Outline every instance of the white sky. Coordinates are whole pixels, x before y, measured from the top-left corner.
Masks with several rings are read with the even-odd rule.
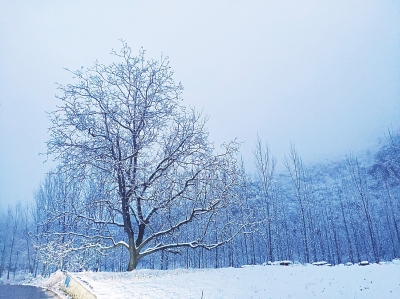
[[[162,52],[169,57],[177,81],[183,82],[185,103],[195,107],[210,116],[208,126],[211,139],[218,144],[236,137],[243,142],[242,151],[247,167],[253,170],[252,151],[257,134],[269,144],[274,155],[281,161],[293,141],[305,162],[314,162],[372,146],[390,128],[399,129],[400,114],[400,2],[387,0],[373,1],[168,1],[22,1],[0,0],[0,204],[29,200],[33,192],[52,164],[43,162],[46,158],[37,154],[45,151],[49,123],[45,111],[52,111],[57,103],[55,81],[64,84],[71,82],[71,77],[63,68],[77,69],[83,66],[90,67],[96,58],[103,63],[109,63],[111,49],[120,49],[119,37],[126,40],[135,53],[142,45],[147,51],[147,58],[158,58]]]

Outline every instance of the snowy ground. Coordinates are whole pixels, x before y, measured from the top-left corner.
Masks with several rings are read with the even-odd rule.
[[[281,266],[277,265],[259,266],[245,266],[241,268],[206,269],[181,269],[164,271],[152,270],[139,270],[128,273],[89,272],[73,273],[73,276],[86,282],[98,299],[115,298],[192,298],[200,299],[233,298],[354,298],[400,298],[400,261],[362,266],[355,265],[351,266],[340,265],[332,267],[326,266],[303,265]],[[57,279],[53,278],[52,283]]]

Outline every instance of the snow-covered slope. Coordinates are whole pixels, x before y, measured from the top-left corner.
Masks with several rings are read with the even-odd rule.
[[[88,284],[99,299],[114,298],[194,298],[198,299],[235,298],[355,298],[400,298],[400,262],[396,261],[391,263],[375,264],[367,266],[347,266],[341,265],[332,267],[326,266],[301,265],[283,266],[276,265],[268,266],[246,266],[242,268],[204,269],[180,269],[163,271],[155,270],[139,270],[128,273],[86,272],[71,274]]]

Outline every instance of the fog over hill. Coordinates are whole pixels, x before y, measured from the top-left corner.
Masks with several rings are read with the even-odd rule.
[[[400,6],[396,1],[346,1],[322,2],[310,0],[301,1],[219,2],[156,1],[150,2],[117,0],[112,3],[107,1],[87,2],[70,1],[63,3],[49,1],[31,2],[2,1],[0,16],[0,167],[0,204],[3,208],[18,201],[33,201],[33,193],[55,163],[42,163],[47,158],[37,154],[46,152],[49,123],[46,112],[54,111],[59,103],[54,96],[57,92],[54,81],[64,85],[72,82],[71,74],[65,71],[64,67],[74,70],[91,66],[96,59],[103,64],[111,61],[110,50],[120,48],[119,38],[126,40],[136,54],[141,47],[147,50],[146,57],[157,59],[162,55],[169,56],[175,79],[184,85],[183,104],[194,107],[210,117],[207,125],[211,140],[217,145],[236,138],[242,143],[241,152],[249,172],[254,172],[253,149],[257,134],[271,146],[271,151],[278,159],[278,168],[283,169],[283,156],[288,154],[291,141],[295,144],[305,163],[314,163],[371,147],[388,128],[396,127],[400,118],[399,87],[399,60]]]

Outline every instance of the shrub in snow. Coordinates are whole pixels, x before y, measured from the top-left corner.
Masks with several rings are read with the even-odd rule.
[[[280,263],[281,266],[288,266],[293,262],[286,260],[282,261]]]
[[[318,266],[322,266],[327,264],[327,262],[325,261],[322,261],[318,262],[313,262],[312,265]]]
[[[362,261],[358,264],[361,266],[364,266],[369,265],[369,262],[367,261]]]

